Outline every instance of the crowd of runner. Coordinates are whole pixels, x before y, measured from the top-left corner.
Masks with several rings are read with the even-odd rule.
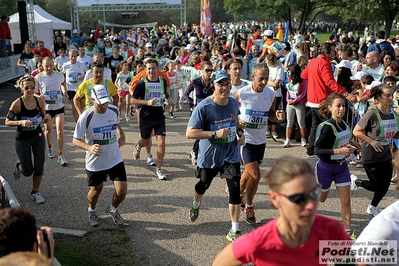
[[[146,165],[155,166],[154,173],[159,180],[168,179],[162,168],[166,147],[166,115],[172,120],[183,107],[191,110],[186,136],[194,141],[193,149],[189,151],[191,163],[198,166],[195,174],[198,178],[189,212],[191,222],[198,221],[201,199],[217,174],[226,179],[226,192],[229,196],[229,211],[232,225],[225,239],[232,242],[241,236],[239,221],[240,208],[245,212],[247,224],[256,224],[253,202],[262,174],[260,168],[269,137],[289,150],[292,145],[301,145],[311,159],[315,159],[315,171],[308,169],[307,162],[291,158],[282,158],[266,176],[274,206],[280,209],[280,221],[292,219],[287,213],[293,203],[308,210],[314,219],[318,202],[326,201],[333,181],[338,192],[341,204],[342,226],[318,216],[309,223],[319,228],[319,223],[328,223],[342,231],[326,239],[344,239],[355,238],[351,224],[350,191],[361,187],[374,193],[366,212],[374,216],[381,215],[378,205],[388,191],[390,183],[397,179],[391,162],[398,147],[399,126],[397,86],[399,82],[399,49],[396,39],[385,35],[385,31],[367,31],[363,38],[359,31],[347,33],[338,28],[327,42],[319,42],[316,30],[320,25],[314,26],[311,32],[298,32],[289,35],[285,41],[276,38],[278,24],[272,25],[253,23],[215,24],[213,36],[204,36],[196,26],[184,29],[173,26],[146,28],[135,28],[118,32],[112,29],[103,33],[98,31],[87,37],[74,29],[70,38],[56,33],[53,45],[37,41],[34,47],[29,41],[25,45],[17,65],[25,68],[26,74],[17,83],[23,95],[13,102],[6,119],[6,126],[17,126],[16,147],[18,158],[14,171],[14,177],[34,175],[31,197],[38,205],[45,201],[39,191],[46,153],[49,158],[57,157],[60,166],[68,166],[67,157],[63,152],[65,104],[70,102],[76,124],[73,143],[86,151],[86,171],[90,189],[87,196],[89,222],[91,226],[100,226],[95,205],[108,176],[113,182],[116,193],[106,211],[117,225],[123,224],[124,220],[117,210],[127,194],[126,172],[119,146],[126,144],[125,135],[118,123],[123,119],[129,121],[132,115],[137,115],[141,139],[135,143],[133,157],[139,160],[142,147],[146,149]],[[238,246],[249,241],[247,236],[222,253],[225,259],[235,259],[242,263],[257,260],[253,257],[248,258]],[[351,166],[364,169],[369,180],[361,180],[351,173]],[[289,162],[294,169],[288,173],[274,169]],[[53,122],[56,128],[58,153],[53,146],[52,139]],[[281,249],[301,246],[300,242],[290,243],[286,238]],[[157,140],[156,159],[151,153],[152,135]],[[278,127],[285,128],[285,135],[278,135]],[[292,180],[277,180],[282,176],[292,176]],[[307,233],[297,231],[299,237],[310,237]],[[315,175],[317,182],[310,181],[309,175]],[[240,174],[240,162],[244,167],[244,172]],[[284,195],[291,203],[281,201]]]

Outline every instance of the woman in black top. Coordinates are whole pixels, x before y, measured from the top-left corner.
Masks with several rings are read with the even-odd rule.
[[[345,104],[345,98],[340,94],[336,93],[332,93],[320,105],[320,114],[327,119],[317,127],[314,154],[320,157],[315,166],[316,176],[322,190],[320,198],[320,202],[324,202],[327,198],[330,188],[332,182],[334,182],[340,198],[341,204],[341,216],[344,227],[347,233],[350,234],[351,220],[350,187],[352,182],[346,158],[353,153],[355,148],[360,150],[360,146],[357,142],[351,141],[352,131],[348,124],[343,121],[346,107]]]
[[[113,50],[113,53],[108,59],[107,67],[111,69],[112,73],[112,81],[115,82],[117,75],[116,67],[120,64],[120,62],[124,60],[124,59],[119,53],[119,48],[118,46],[114,46],[112,52]]]
[[[45,146],[45,139],[41,125],[51,118],[50,115],[45,113],[45,109],[44,98],[34,97],[35,83],[35,78],[25,75],[18,80],[17,85],[20,88],[23,95],[14,101],[11,105],[5,121],[5,125],[10,126],[17,126],[15,146],[18,159],[14,171],[14,177],[18,179],[21,173],[25,176],[29,176],[33,174],[33,184],[31,194],[31,198],[35,203],[40,204],[44,202],[44,198],[40,195],[39,190],[43,174],[46,147]],[[32,153],[33,155],[33,164],[32,161]]]
[[[17,63],[17,66],[24,67],[25,69],[25,73],[28,73],[27,64],[28,64],[29,60],[33,58],[33,54],[31,51],[31,47],[29,43],[25,43],[24,48]]]

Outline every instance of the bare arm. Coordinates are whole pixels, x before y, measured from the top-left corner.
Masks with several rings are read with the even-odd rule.
[[[189,139],[211,139],[212,137],[212,131],[204,131],[201,129],[197,129],[193,127],[189,126],[188,125],[186,132],[186,137]],[[230,133],[230,129],[228,128],[223,128],[216,131],[215,130],[215,134],[214,138],[217,139],[225,139],[228,135]]]
[[[235,258],[233,253],[233,249],[232,244],[230,244],[227,246],[218,254],[213,263],[212,266],[238,266],[243,265],[243,263]]]
[[[378,152],[382,152],[384,148],[383,147],[380,142],[377,141],[372,139],[366,135],[364,133],[363,128],[362,128],[358,125],[356,125],[353,131],[353,135],[364,142],[368,143],[370,145],[374,148],[374,150]]]
[[[73,102],[75,107],[78,114],[79,117],[82,113],[82,107],[80,103],[81,99],[81,98],[76,95],[75,96],[73,99]]]
[[[276,112],[275,105],[276,98],[274,98],[273,102],[269,110],[269,114],[268,119],[272,122],[277,122]]]

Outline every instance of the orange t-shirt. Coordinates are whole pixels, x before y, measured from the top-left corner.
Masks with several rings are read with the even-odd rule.
[[[265,42],[264,43],[262,53],[260,57],[260,58],[264,58],[269,52],[268,53],[270,46],[276,41],[272,38],[267,38]],[[271,50],[270,49],[270,53],[275,54],[277,53],[275,52]]]
[[[143,70],[137,74],[133,79],[130,89],[129,88],[130,94],[133,94],[135,88],[137,84],[141,79],[143,77],[148,77],[147,71]],[[160,71],[158,71],[158,76],[164,78],[166,80],[166,84],[169,88],[170,85],[170,82],[168,77],[164,72]]]

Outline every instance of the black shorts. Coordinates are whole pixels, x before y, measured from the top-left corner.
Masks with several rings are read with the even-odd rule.
[[[204,183],[209,183],[219,172],[221,177],[222,178],[235,180],[233,181],[239,181],[241,176],[240,169],[240,163],[230,163],[225,161],[223,166],[222,167],[214,168],[201,168],[197,167],[195,174],[196,177],[201,179]]]
[[[243,146],[240,146],[240,149],[241,159],[244,165],[253,162],[257,161],[260,165],[261,164],[263,159],[265,150],[266,144],[261,144],[257,145],[247,143]]]
[[[127,181],[127,177],[124,162],[122,162],[118,164],[109,169],[95,172],[90,171],[86,169],[88,186],[97,186],[107,181],[107,176],[109,176],[109,179],[113,181]]]
[[[55,110],[46,110],[46,114],[49,114],[53,119],[56,115],[60,114],[65,113],[65,109],[63,106],[62,108]]]
[[[140,126],[140,134],[142,139],[148,139],[152,136],[151,135],[153,129],[155,134],[157,137],[158,135],[162,136],[166,136],[166,128],[165,119],[160,120],[155,122],[151,121],[143,120],[141,118],[139,128]]]
[[[68,89],[67,93],[70,101],[73,101],[74,96],[76,95],[76,91],[69,91]]]

